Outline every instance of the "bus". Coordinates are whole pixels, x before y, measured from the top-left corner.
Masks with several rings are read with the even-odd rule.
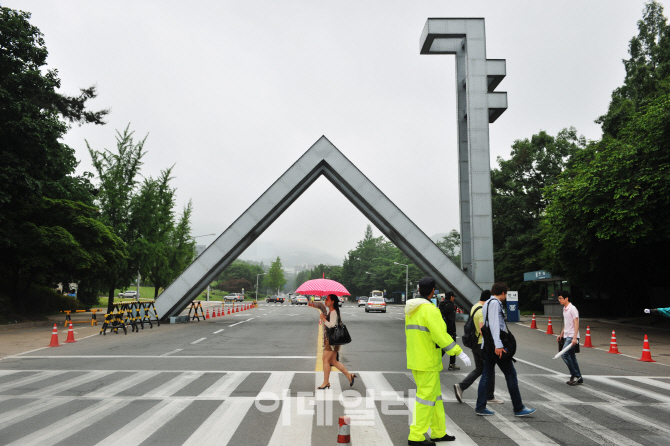
[[[382,291],[376,290],[374,290],[370,292],[369,297],[384,297],[384,293]]]

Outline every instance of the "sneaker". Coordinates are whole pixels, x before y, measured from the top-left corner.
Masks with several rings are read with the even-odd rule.
[[[487,400],[487,403],[502,404],[504,403],[504,400],[498,398],[495,398]]]
[[[478,415],[481,416],[491,416],[495,414],[495,412],[486,408],[481,411],[475,413]]]
[[[526,416],[533,414],[536,410],[537,409],[529,409],[525,407],[520,411],[519,412],[515,412],[515,416],[517,417],[521,417]]]
[[[578,380],[574,380],[568,383],[569,385],[574,386],[578,385],[582,385],[584,381],[583,382],[583,378],[580,377]]]
[[[460,384],[454,384],[454,391],[456,398],[460,404],[461,403],[463,402],[462,399],[463,390],[461,389]]]
[[[573,385],[573,381],[574,382],[576,378],[575,376],[571,376],[569,381],[566,382],[566,384],[571,385]]]
[[[454,364],[450,364],[448,368],[449,371],[453,371],[460,370],[460,367],[459,367]]]
[[[447,434],[440,438],[431,438],[430,440],[434,442],[442,442],[455,441],[455,436],[451,436]]]
[[[431,441],[425,440],[420,441],[408,440],[408,446],[435,446],[435,442]]]

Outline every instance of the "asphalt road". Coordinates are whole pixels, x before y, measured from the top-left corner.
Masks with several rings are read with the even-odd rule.
[[[261,303],[259,308],[200,322],[147,328],[139,333],[95,335],[58,348],[45,348],[0,359],[0,444],[33,445],[182,445],[287,445],[336,444],[338,416],[346,414],[352,418],[351,435],[353,445],[405,445],[415,386],[405,366],[404,307],[389,306],[387,314],[370,313],[346,303],[341,313],[354,341],[342,349],[341,360],[348,369],[359,376],[352,388],[341,373],[332,373],[329,391],[315,390],[324,377],[318,369],[319,339],[318,312],[311,307]],[[643,363],[632,358],[584,348],[578,357],[586,385],[567,387],[567,369],[561,360],[551,359],[557,351],[555,337],[517,324],[511,325],[519,345],[516,368],[525,405],[539,409],[534,417],[514,419],[503,375],[497,375],[496,394],[507,402],[493,407],[496,417],[477,417],[474,413],[476,386],[465,392],[465,404],[456,403],[452,387],[472,369],[461,365],[461,371],[441,373],[448,431],[457,437],[456,445],[505,445],[670,445],[670,367],[655,363]]]

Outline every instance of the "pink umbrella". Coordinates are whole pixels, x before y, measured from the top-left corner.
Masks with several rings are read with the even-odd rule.
[[[329,279],[321,278],[323,279],[315,279],[304,282],[295,292],[299,294],[312,295],[325,296],[323,295],[334,294],[339,296],[350,295],[347,289],[340,283]]]

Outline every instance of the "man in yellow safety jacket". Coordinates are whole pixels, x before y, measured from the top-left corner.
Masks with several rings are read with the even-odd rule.
[[[453,441],[456,437],[446,434],[445,417],[439,373],[443,370],[441,350],[445,350],[449,356],[458,356],[467,367],[471,364],[469,358],[447,332],[445,323],[438,308],[431,304],[435,283],[434,278],[426,277],[419,282],[419,296],[407,302],[405,312],[405,323],[407,366],[412,372],[417,388],[413,423],[410,427],[408,445],[435,445],[435,441]],[[425,435],[431,429],[430,441],[426,439]]]

